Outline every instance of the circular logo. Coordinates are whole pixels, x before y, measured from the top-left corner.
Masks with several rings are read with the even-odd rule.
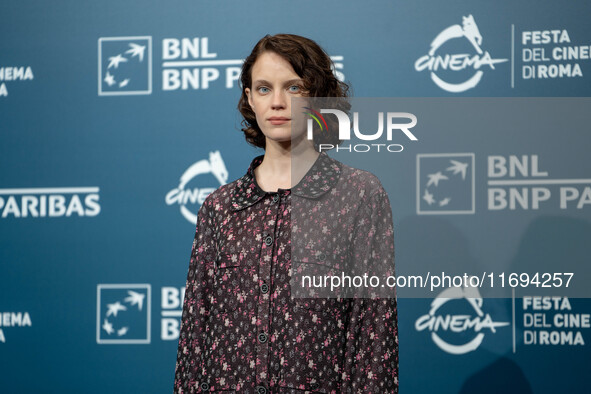
[[[207,187],[188,189],[186,187],[188,183],[199,175],[208,174],[212,174],[217,180],[221,186],[227,183],[228,173],[225,165],[219,151],[215,151],[209,153],[209,159],[204,159],[197,162],[192,165],[181,175],[178,186],[167,193],[165,199],[166,205],[179,205],[180,211],[184,218],[193,224],[197,223],[197,215],[190,209],[186,206],[197,204],[201,205],[210,193],[214,191],[216,188]]]
[[[467,353],[476,350],[482,342],[484,337],[483,329],[489,329],[492,333],[496,332],[496,327],[508,326],[509,322],[494,322],[489,314],[485,314],[482,310],[483,300],[479,293],[477,288],[466,288],[454,287],[443,291],[433,300],[429,313],[422,316],[415,322],[415,328],[419,331],[427,330],[431,331],[431,338],[438,347],[448,353],[458,355]],[[466,300],[475,312],[475,316],[463,314],[451,315],[452,314],[443,315],[438,313],[439,309],[448,302],[457,301],[462,299]],[[475,330],[476,336],[465,344],[457,345],[448,343],[438,335],[437,331],[450,331],[456,333],[461,333],[471,329]]]
[[[429,70],[431,78],[435,84],[444,90],[454,93],[462,92],[475,87],[480,81],[483,75],[482,66],[488,66],[492,69],[495,69],[494,64],[505,62],[509,59],[493,59],[487,51],[483,51],[481,47],[482,41],[482,37],[472,15],[466,17],[462,17],[462,25],[457,24],[448,27],[438,34],[431,44],[428,55],[423,56],[415,62],[415,69],[418,71]],[[439,48],[444,44],[452,39],[466,39],[472,46],[476,53],[472,55],[463,53],[457,54],[436,54]],[[453,83],[446,81],[436,74],[438,70],[445,70],[460,71],[471,68],[475,71],[471,76],[461,83]]]

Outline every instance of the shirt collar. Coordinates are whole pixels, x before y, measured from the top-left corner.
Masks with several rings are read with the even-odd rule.
[[[299,183],[290,190],[295,195],[307,198],[317,198],[326,193],[334,187],[338,181],[341,171],[341,163],[329,157],[325,152],[321,152],[311,168]],[[261,189],[256,182],[254,171],[257,166],[261,164],[264,156],[262,155],[253,159],[246,174],[238,180],[233,192],[231,205],[233,210],[237,211],[257,203],[267,193]]]

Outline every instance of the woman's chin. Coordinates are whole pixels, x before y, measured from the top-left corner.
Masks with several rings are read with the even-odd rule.
[[[282,143],[286,142],[290,142],[292,138],[291,131],[292,130],[274,130],[268,133],[264,133],[267,141],[280,142]]]

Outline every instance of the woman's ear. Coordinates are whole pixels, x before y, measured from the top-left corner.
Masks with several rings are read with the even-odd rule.
[[[245,94],[246,94],[248,98],[248,102],[252,110],[254,111],[254,106],[252,100],[250,88],[245,88]]]

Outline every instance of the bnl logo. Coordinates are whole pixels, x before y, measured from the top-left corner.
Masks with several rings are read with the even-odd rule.
[[[97,289],[97,343],[102,344],[150,344],[151,310],[151,284],[98,284]]]
[[[440,154],[417,154],[417,161],[416,198],[417,214],[475,214],[475,196],[474,153],[460,153],[452,154],[442,153]]]
[[[152,38],[148,36],[139,36],[135,37],[105,37],[99,38],[98,45],[98,95],[130,95],[151,94],[152,90]]]

